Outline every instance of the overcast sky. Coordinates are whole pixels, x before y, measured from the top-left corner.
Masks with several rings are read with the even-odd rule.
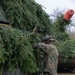
[[[71,9],[75,10],[75,0],[35,0],[36,2],[44,6],[46,9],[43,9],[48,13],[52,13],[54,9],[55,10],[57,8],[59,8],[61,10],[67,9]]]
[[[55,10],[56,8],[59,8],[59,10],[64,10],[67,11],[68,9],[73,9],[75,11],[75,0],[35,0],[38,3],[45,7],[45,8],[43,8],[48,14],[52,14],[53,10]],[[75,31],[75,27],[72,26],[71,29],[72,32]],[[75,20],[75,13],[72,18],[73,18],[73,20]],[[45,9],[46,8],[46,9]]]

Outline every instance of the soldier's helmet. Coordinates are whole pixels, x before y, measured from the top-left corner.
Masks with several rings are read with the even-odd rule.
[[[8,23],[5,13],[2,8],[0,4],[0,23]]]
[[[51,41],[55,40],[51,37],[53,36],[45,35],[47,36],[43,37],[41,41],[43,42],[44,41],[51,40]]]

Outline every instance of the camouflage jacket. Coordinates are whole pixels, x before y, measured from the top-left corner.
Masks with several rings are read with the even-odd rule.
[[[58,52],[56,47],[52,44],[49,44],[39,43],[38,42],[37,47],[41,48],[41,50],[43,50],[46,54],[44,57],[44,72],[47,72],[51,74],[52,75],[57,75],[57,71],[58,59]]]

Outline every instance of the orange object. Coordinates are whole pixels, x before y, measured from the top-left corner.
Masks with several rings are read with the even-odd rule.
[[[74,10],[70,9],[64,14],[64,19],[68,21],[69,20],[70,20],[74,13]]]

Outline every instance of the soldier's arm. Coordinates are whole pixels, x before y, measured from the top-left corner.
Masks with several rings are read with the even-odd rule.
[[[35,45],[34,48],[39,48],[45,52],[48,53],[47,48],[44,43],[39,43]]]

